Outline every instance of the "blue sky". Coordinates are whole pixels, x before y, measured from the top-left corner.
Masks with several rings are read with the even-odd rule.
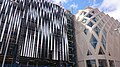
[[[90,6],[94,8],[98,8],[100,11],[104,12],[112,17],[114,17],[114,18],[119,20],[120,22],[120,14],[119,16],[120,12],[120,1],[118,0],[48,0],[54,2],[58,4],[60,4],[61,1],[61,5],[66,9],[67,9],[71,10],[73,14],[77,13],[77,11],[85,8],[88,6]],[[73,11],[72,9],[73,7]]]
[[[102,0],[95,0],[97,1],[93,0],[71,0],[66,3],[63,3],[63,6],[67,9],[71,10],[73,13],[77,13],[77,11],[83,9],[88,6],[93,6],[95,4],[100,5],[102,2]]]
[[[98,6],[99,4],[100,6],[103,0],[50,0],[55,2],[59,4],[60,4],[61,1],[61,5],[66,9],[69,9],[70,10],[74,13],[76,13],[78,10],[83,9],[88,6],[96,6],[97,5]]]

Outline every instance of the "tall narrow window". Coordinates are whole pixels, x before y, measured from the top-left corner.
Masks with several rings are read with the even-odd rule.
[[[102,40],[101,41],[103,45],[103,46],[106,50],[106,42],[104,37],[102,35]]]
[[[98,42],[96,38],[92,35],[92,36],[90,40],[91,45],[95,48],[96,48],[97,42]]]
[[[94,30],[99,37],[100,30],[97,26],[94,28]]]
[[[89,30],[85,28],[84,31],[85,35],[86,33],[86,36]]]

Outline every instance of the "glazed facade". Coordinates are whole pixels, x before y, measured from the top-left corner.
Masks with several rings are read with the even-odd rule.
[[[52,66],[56,67],[63,66],[67,66],[68,64],[67,65],[69,58],[69,50],[67,34],[67,19],[65,15],[65,10],[61,7],[57,5],[52,3],[45,0],[3,0],[0,10],[0,64],[1,66],[5,66],[7,64],[8,66],[12,64],[17,64],[22,67],[25,66]]]
[[[74,24],[74,20],[75,16],[68,10],[64,13],[66,13],[67,21],[67,35],[68,39],[69,51],[69,67],[76,67],[77,66],[76,61],[77,58],[76,53],[76,48],[75,35]]]
[[[104,14],[104,13],[99,11],[98,9],[94,9],[90,7],[87,7],[87,8],[83,10],[79,10],[77,14],[75,14],[75,24],[74,22],[75,28],[76,45],[77,49],[77,59],[78,67],[119,67],[120,65],[120,34],[118,30],[115,29],[118,29],[120,26],[120,22],[119,22],[113,18],[112,18],[108,15]]]

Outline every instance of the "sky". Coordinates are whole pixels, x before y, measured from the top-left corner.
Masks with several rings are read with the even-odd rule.
[[[118,0],[48,0],[54,2],[61,5],[62,6],[66,9],[72,10],[70,11],[74,14],[77,13],[78,10],[81,10],[87,7],[88,6],[90,6],[94,8],[98,8],[100,11],[104,12],[112,17],[114,17],[114,18],[119,20],[120,22],[120,1]]]

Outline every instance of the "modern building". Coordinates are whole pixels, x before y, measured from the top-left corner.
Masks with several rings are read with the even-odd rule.
[[[74,24],[74,20],[75,16],[68,10],[66,11],[67,23],[67,35],[68,39],[69,51],[69,67],[76,67],[77,66],[76,61],[77,58],[76,53],[76,46],[75,35]]]
[[[45,0],[3,0],[0,10],[0,65],[3,67],[10,67],[8,66],[17,67],[22,67],[31,66],[29,67],[36,66],[41,66],[63,67],[67,67],[69,64],[69,50],[67,30],[67,18],[65,14],[65,9],[64,9],[58,5],[52,3]]]
[[[83,10],[79,10],[77,14],[75,14],[75,24],[74,22],[75,28],[76,45],[77,53],[77,59],[78,67],[120,67],[120,34],[117,29],[119,28],[120,24],[120,22],[116,20],[108,15],[104,13],[99,11],[98,9],[94,9],[90,7],[88,7]]]
[[[98,10],[99,9],[94,9],[90,7],[88,7],[83,10],[79,10],[77,14],[73,15],[69,10],[66,11],[65,9],[58,5],[53,3],[46,0],[0,0],[0,66],[3,67],[55,67],[119,67],[120,65],[120,22]]]

